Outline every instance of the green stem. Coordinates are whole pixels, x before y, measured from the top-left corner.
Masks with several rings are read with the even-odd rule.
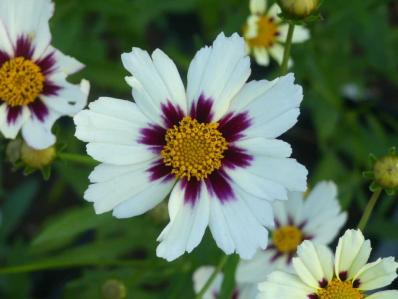
[[[287,74],[288,70],[288,66],[290,55],[292,43],[293,35],[295,27],[296,26],[292,23],[289,24],[289,25],[287,37],[285,43],[284,53],[282,62],[280,70],[280,73],[282,76]]]
[[[195,298],[196,299],[202,299],[202,298],[209,288],[223,268],[228,260],[229,256],[225,255],[226,256],[223,256],[216,268],[205,284]]]
[[[91,157],[75,153],[70,153],[60,152],[62,153],[58,153],[58,158],[59,158],[64,161],[68,161],[84,165],[90,166],[94,166],[98,165],[98,162],[91,158]]]
[[[12,274],[30,272],[46,270],[53,269],[59,269],[72,268],[86,266],[127,266],[137,268],[144,269],[148,267],[154,267],[154,265],[145,261],[127,260],[91,260],[86,261],[44,261],[37,263],[21,265],[2,268],[0,268],[0,274]],[[155,266],[159,268],[159,265]]]
[[[359,229],[363,232],[368,222],[376,204],[381,194],[383,189],[381,187],[380,189],[374,192],[369,200],[361,219],[358,225],[358,229]]]

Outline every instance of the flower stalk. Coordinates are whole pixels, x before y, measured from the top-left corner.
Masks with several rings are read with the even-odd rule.
[[[373,193],[367,205],[360,221],[358,225],[358,229],[359,229],[363,232],[367,224],[379,198],[381,194],[383,189],[380,188]]]
[[[60,152],[62,153],[58,153],[58,157],[60,160],[72,162],[88,166],[95,166],[99,163],[98,162],[91,158],[91,157],[74,153],[70,153]]]
[[[295,26],[295,24],[291,23],[289,23],[289,25],[287,37],[286,39],[284,53],[282,62],[280,70],[281,70],[280,73],[282,76],[287,74],[288,70],[288,66],[290,55],[291,50],[292,42]]]
[[[228,255],[224,255],[221,259],[219,263],[212,274],[207,281],[195,298],[196,299],[202,299],[204,295],[210,287],[216,278],[219,273],[220,273],[227,262],[229,257]]]

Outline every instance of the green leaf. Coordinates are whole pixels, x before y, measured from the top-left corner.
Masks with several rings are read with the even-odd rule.
[[[224,278],[223,283],[220,294],[219,299],[228,299],[232,298],[234,292],[236,287],[235,276],[236,269],[239,262],[239,256],[235,255],[232,255],[229,260],[227,264],[224,269]]]
[[[7,237],[16,227],[27,211],[32,201],[37,193],[39,186],[37,180],[30,179],[27,181],[22,183],[12,192],[7,196],[4,206],[2,208],[2,214],[3,216],[2,225],[0,228],[0,239]]]
[[[58,215],[47,223],[42,231],[32,242],[32,250],[35,252],[42,252],[58,248],[70,242],[80,234],[86,231],[97,227],[111,219],[111,215],[96,215],[92,206],[81,208],[75,208],[68,211],[61,215]]]

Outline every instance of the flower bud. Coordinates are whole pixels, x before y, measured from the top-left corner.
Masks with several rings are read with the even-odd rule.
[[[385,189],[393,189],[398,188],[398,155],[394,154],[389,154],[379,159],[375,162],[373,171],[374,173],[374,179],[376,183]]]
[[[316,12],[319,6],[320,2],[320,0],[279,0],[277,1],[283,12],[287,15],[295,19],[303,19],[309,16],[315,12]]]
[[[34,169],[43,169],[44,167],[49,165],[54,159],[56,155],[56,151],[54,146],[41,150],[38,150],[34,149],[28,145],[24,142],[23,143],[21,147],[21,155],[20,157],[26,166],[28,166]]]
[[[105,299],[121,299],[126,298],[127,294],[126,288],[124,284],[120,281],[116,279],[108,279],[103,285],[101,290],[102,296]]]

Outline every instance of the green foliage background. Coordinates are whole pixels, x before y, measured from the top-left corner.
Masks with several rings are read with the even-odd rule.
[[[45,182],[39,174],[24,176],[19,172],[12,172],[10,163],[1,163],[0,200],[2,219],[0,230],[0,298],[60,298],[64,299],[101,298],[101,288],[107,279],[116,278],[125,284],[129,298],[149,299],[162,298],[193,298],[192,273],[200,265],[216,263],[221,255],[209,234],[194,252],[170,264],[155,257],[156,238],[167,222],[164,206],[143,216],[127,220],[116,220],[108,214],[96,216],[91,205],[81,198],[88,183],[87,177],[92,167],[58,160],[53,166],[51,179]],[[370,194],[361,172],[369,167],[369,152],[379,155],[386,153],[389,147],[398,144],[398,2],[390,0],[325,0],[322,9],[323,20],[309,25],[313,37],[307,42],[293,47],[294,71],[298,82],[304,86],[305,95],[299,124],[282,138],[292,143],[295,157],[309,168],[311,185],[322,179],[335,180],[339,187],[341,204],[351,212],[348,227],[355,227]],[[54,46],[86,63],[86,69],[70,80],[76,81],[83,77],[89,79],[92,85],[91,100],[103,95],[131,99],[131,90],[124,81],[126,73],[121,64],[120,53],[129,51],[133,45],[151,51],[158,47],[163,49],[176,63],[184,79],[191,58],[200,47],[211,42],[220,31],[230,33],[240,31],[249,12],[247,0],[56,0],[56,12],[51,23]],[[376,246],[386,240],[398,241],[398,223],[392,217],[398,200],[384,196],[368,226],[368,235]],[[60,142],[67,144],[67,152],[84,153],[84,146],[73,137],[72,120],[66,119],[58,124]],[[255,66],[253,61],[253,79],[274,78],[277,74],[277,64],[266,68]],[[229,276],[223,290],[223,298],[228,298],[233,279]],[[342,95],[346,85],[357,87],[354,96]],[[232,270],[237,262],[234,258],[226,267]]]

